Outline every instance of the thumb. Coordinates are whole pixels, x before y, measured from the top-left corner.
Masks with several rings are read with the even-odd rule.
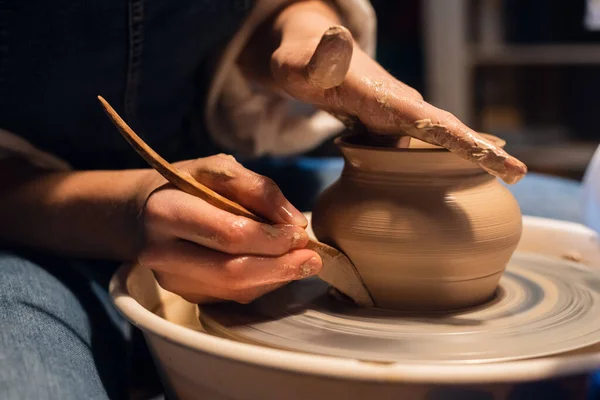
[[[350,67],[353,51],[353,39],[349,30],[343,26],[337,25],[329,28],[322,36],[320,41],[305,68],[307,80],[313,85],[322,89],[329,89],[338,86],[342,84]]]

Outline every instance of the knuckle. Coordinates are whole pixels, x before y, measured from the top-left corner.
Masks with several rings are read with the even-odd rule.
[[[279,188],[277,184],[270,178],[266,177],[262,175],[256,175],[253,180],[250,190],[253,192],[262,194],[264,196],[268,196],[275,195],[279,193]]]
[[[234,301],[241,304],[248,304],[255,300],[258,296],[251,291],[246,290],[232,293],[231,298]]]
[[[215,164],[223,166],[236,166],[240,165],[235,158],[231,155],[223,153],[218,154],[214,155],[204,158],[204,164]]]
[[[229,250],[241,250],[248,239],[250,233],[248,227],[248,222],[243,220],[240,218],[235,218],[232,222],[228,224],[226,228],[222,234],[224,243]]]
[[[204,181],[208,179],[215,184],[227,182],[237,177],[240,172],[243,168],[235,159],[233,156],[224,154],[219,154],[199,159],[188,167],[187,171],[191,176],[200,181]]]
[[[143,217],[146,224],[155,224],[160,223],[167,218],[169,209],[166,204],[167,200],[167,196],[165,192],[153,192],[148,198],[145,204],[143,211]]]
[[[270,63],[271,71],[276,82],[288,82],[290,78],[293,74],[293,65],[289,62],[288,51],[286,51],[284,47],[280,47],[271,54]]]
[[[424,100],[424,98],[422,94],[417,90],[409,86],[405,86],[407,87],[409,96],[413,98],[416,101],[423,102]]]
[[[213,157],[223,160],[225,160],[228,162],[238,164],[238,163],[234,156],[229,154],[221,153],[218,154]]]
[[[247,257],[237,257],[225,263],[223,267],[223,280],[229,290],[236,291],[243,290],[248,288],[248,283],[244,276],[244,268],[246,264]]]
[[[442,116],[443,120],[448,121],[453,121],[457,120],[456,116],[450,112],[445,110],[442,112]]]
[[[413,99],[415,100],[411,100],[413,104],[413,108],[416,110],[420,110],[418,111],[424,110],[427,105],[423,99]]]

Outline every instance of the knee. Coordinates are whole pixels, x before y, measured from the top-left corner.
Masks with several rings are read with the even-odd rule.
[[[52,318],[74,331],[80,337],[89,342],[89,324],[87,314],[74,294],[60,281],[41,266],[36,264],[29,260],[10,253],[0,252],[0,305],[0,319],[13,319],[18,317],[23,318],[30,316],[35,320],[43,317],[43,319]]]
[[[87,315],[74,294],[60,281],[41,266],[12,254],[0,253],[0,325],[2,329],[0,336],[0,352],[8,365],[11,365],[10,371],[0,368],[0,398],[18,399],[25,398],[105,398],[104,389],[97,372],[91,348],[91,330]]]

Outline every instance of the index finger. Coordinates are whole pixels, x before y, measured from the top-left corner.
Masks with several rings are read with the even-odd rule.
[[[325,103],[331,107],[341,107],[348,113],[356,116],[370,131],[382,134],[406,134],[417,139],[442,147],[476,164],[489,173],[502,179],[509,184],[518,182],[527,172],[525,164],[510,155],[497,145],[468,127],[453,115],[424,101],[394,78],[379,65],[374,62],[365,62],[363,57],[362,62],[356,61],[341,86],[324,91]]]
[[[509,184],[514,184],[524,177],[527,172],[527,166],[522,162],[509,154],[499,146],[468,127],[452,114],[425,103],[425,114],[432,117],[417,120],[410,126],[404,128],[408,134],[420,140],[443,147],[456,154],[478,165],[489,173],[502,179]]]
[[[305,216],[289,202],[275,182],[246,168],[230,156],[220,154],[215,156],[199,159],[187,164],[187,170],[193,178],[225,197],[238,203],[273,223],[278,224],[290,224],[305,228],[308,223]]]

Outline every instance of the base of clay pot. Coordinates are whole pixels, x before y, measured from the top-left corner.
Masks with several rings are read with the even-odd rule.
[[[382,309],[413,312],[417,311],[430,312],[444,312],[460,310],[475,307],[489,302],[494,296],[498,288],[498,284],[504,271],[501,271],[495,274],[475,279],[445,282],[434,281],[430,283],[407,281],[405,286],[400,286],[395,289],[401,296],[396,295],[383,296],[387,299],[392,299],[395,301],[379,301],[375,298],[376,307]]]
[[[501,279],[502,273],[494,275],[496,282],[483,286],[480,280],[473,283],[477,289],[469,288],[464,285],[460,285],[460,290],[470,291],[467,296],[462,296],[458,302],[456,291],[439,294],[432,300],[421,300],[417,305],[413,302],[389,304],[385,305],[378,304],[370,308],[392,311],[412,313],[438,314],[449,313],[484,307],[496,301],[501,296],[502,290],[497,283]],[[344,294],[334,287],[330,285],[328,293],[330,296],[349,305],[359,306],[352,299]],[[425,288],[421,289],[436,292],[440,289]],[[467,282],[455,282],[455,284],[465,283]]]

